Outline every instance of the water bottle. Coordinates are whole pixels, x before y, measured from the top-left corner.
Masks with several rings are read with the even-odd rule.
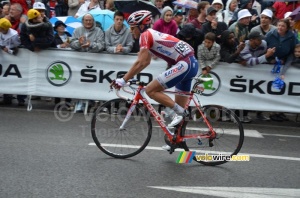
[[[273,68],[271,72],[277,74],[281,73],[280,72],[281,66],[281,61],[277,58],[279,57],[275,57],[276,62],[275,63]]]

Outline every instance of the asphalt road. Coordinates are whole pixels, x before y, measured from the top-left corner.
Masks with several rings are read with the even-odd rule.
[[[178,151],[171,155],[165,151],[160,150],[160,146],[164,144],[162,133],[155,129],[149,145],[141,154],[127,160],[114,159],[101,152],[93,143],[90,133],[90,115],[74,114],[70,120],[65,122],[59,121],[50,104],[49,108],[35,108],[29,113],[24,108],[12,107],[0,107],[0,198],[27,197],[33,198],[48,197],[85,197],[89,198],[100,197],[130,197],[134,198],[145,197],[164,197],[168,198],[181,197],[300,197],[300,124],[293,121],[277,123],[271,121],[257,122],[243,125],[246,130],[256,130],[262,137],[246,137],[241,153],[250,155],[250,162],[231,162],[215,167],[209,167],[194,162],[190,164],[177,164]]]

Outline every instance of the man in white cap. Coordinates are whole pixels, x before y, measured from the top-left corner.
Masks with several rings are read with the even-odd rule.
[[[228,29],[229,31],[234,33],[236,38],[237,38],[239,42],[243,42],[246,40],[249,33],[248,27],[250,23],[251,17],[252,16],[248,9],[243,9],[238,12],[238,21],[232,24]]]
[[[264,36],[270,31],[277,28],[275,26],[271,24],[272,22],[273,13],[270,9],[266,9],[261,13],[260,18],[261,24],[256,26],[252,28],[250,32],[258,32]]]
[[[41,15],[44,20],[45,16],[49,17],[48,13],[49,14],[48,12],[47,14],[47,10],[44,4],[45,3],[39,2],[35,2],[33,5],[33,9],[37,10]]]

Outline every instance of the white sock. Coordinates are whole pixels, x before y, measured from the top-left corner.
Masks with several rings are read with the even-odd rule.
[[[184,107],[183,109],[180,105],[179,106],[176,102],[174,106],[172,109],[178,114],[183,114],[184,112]]]

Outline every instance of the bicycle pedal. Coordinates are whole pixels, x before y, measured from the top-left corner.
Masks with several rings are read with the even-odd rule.
[[[171,146],[170,151],[169,149],[169,154],[171,154],[175,151],[175,147]]]

